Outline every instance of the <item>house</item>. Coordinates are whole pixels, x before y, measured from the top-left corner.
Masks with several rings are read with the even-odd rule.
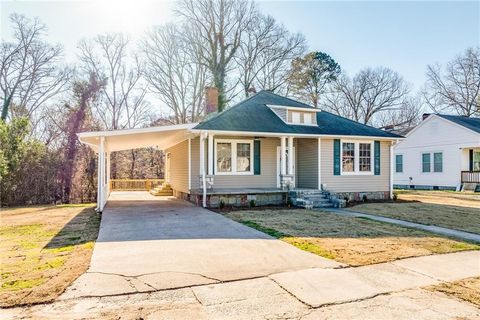
[[[480,184],[480,119],[460,116],[437,114],[425,114],[422,122],[407,134],[405,139],[395,146],[395,164],[394,183],[396,188],[423,189],[444,189],[459,190],[464,186],[476,189],[476,184]]]
[[[89,145],[99,153],[99,210],[103,208],[109,193],[108,186],[110,152],[152,146],[166,151],[166,179],[170,184],[176,197],[191,201],[200,205],[214,207],[221,204],[247,205],[253,200],[257,205],[285,203],[288,192],[297,191],[301,194],[306,194],[326,191],[339,197],[379,199],[390,198],[393,190],[392,167],[394,142],[401,140],[401,136],[358,123],[294,100],[277,95],[268,91],[262,91],[220,113],[211,112],[202,123],[100,132],[87,132],[79,134],[80,141]],[[216,111],[216,89],[208,88],[206,110]]]

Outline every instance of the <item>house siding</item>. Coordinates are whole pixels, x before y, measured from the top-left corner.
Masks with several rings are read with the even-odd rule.
[[[318,139],[297,139],[296,157],[297,161],[296,172],[297,173],[296,186],[299,188],[318,188]]]
[[[276,188],[276,177],[276,153],[277,146],[280,146],[280,138],[261,138],[260,150],[261,156],[261,175],[214,175],[214,188]],[[199,189],[199,171],[200,166],[199,161],[199,138],[194,138],[191,144],[192,154],[192,171],[191,183],[192,189]],[[215,136],[214,139],[240,139],[252,140],[252,137],[228,136]],[[207,153],[207,143],[205,146],[205,150]]]
[[[408,135],[407,138],[395,146],[394,152],[399,155],[403,155],[403,172],[400,173],[394,172],[394,185],[407,186],[412,185],[420,187],[422,186],[431,187],[435,186],[457,188],[461,183],[461,170],[469,170],[469,158],[468,149],[476,147],[480,147],[480,135],[468,129],[455,124],[445,119],[434,116],[430,116]],[[436,152],[443,152],[443,172],[422,172],[422,153],[433,153]]]
[[[326,185],[326,190],[333,192],[388,192],[390,188],[390,142],[381,142],[380,147],[380,175],[334,175],[333,164],[333,139],[321,139],[321,183]]]
[[[173,189],[177,191],[185,192],[185,193],[189,192],[188,185],[188,139],[166,150],[167,153],[170,153],[170,183]]]

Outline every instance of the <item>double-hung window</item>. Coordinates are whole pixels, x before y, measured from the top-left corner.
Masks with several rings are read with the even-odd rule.
[[[443,172],[443,153],[441,152],[437,152],[433,154],[434,164],[434,172]]]
[[[430,153],[423,153],[422,156],[422,172],[427,173],[427,172],[431,172],[431,158]]]
[[[428,173],[432,172],[439,173],[443,172],[443,153],[441,152],[436,152],[430,153],[422,153],[422,172],[424,173]]]
[[[222,140],[220,139],[215,141],[215,151],[216,174],[253,174],[253,140]]]
[[[362,174],[368,174],[373,172],[372,168],[373,166],[373,157],[372,155],[373,151],[372,142],[347,142],[343,141],[341,147],[342,145],[342,150],[341,154],[342,158],[342,174],[353,174],[357,173]]]
[[[353,143],[348,142],[346,143],[342,143],[342,171],[345,172],[355,172],[355,144]]]
[[[402,173],[403,171],[403,155],[397,155],[395,156],[396,162],[395,161],[396,168],[396,173]]]

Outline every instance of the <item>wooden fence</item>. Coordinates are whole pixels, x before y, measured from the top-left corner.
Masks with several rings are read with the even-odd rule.
[[[164,179],[110,179],[110,190],[114,191],[118,190],[119,191],[149,191],[154,188],[161,185],[164,181]]]
[[[462,171],[461,174],[461,183],[480,183],[480,171]]]

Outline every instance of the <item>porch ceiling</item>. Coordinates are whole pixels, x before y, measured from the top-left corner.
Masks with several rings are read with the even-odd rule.
[[[192,124],[188,124],[167,126],[146,128],[108,131],[88,132],[78,134],[79,140],[83,143],[87,144],[97,151],[100,143],[100,137],[105,137],[105,148],[107,152],[127,150],[148,147],[155,147],[162,150],[166,149],[197,134],[189,132],[196,124]]]

